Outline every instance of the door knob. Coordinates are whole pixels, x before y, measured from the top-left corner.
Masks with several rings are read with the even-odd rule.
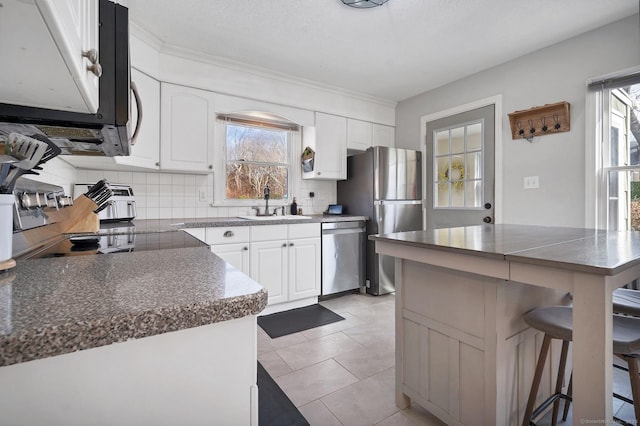
[[[492,218],[489,216],[487,216],[483,218],[483,222],[487,223],[491,223],[492,222]]]

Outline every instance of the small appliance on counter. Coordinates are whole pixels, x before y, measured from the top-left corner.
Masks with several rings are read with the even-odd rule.
[[[109,222],[130,221],[136,218],[136,208],[133,190],[130,185],[118,184],[108,184],[112,194],[101,210],[97,211],[100,222]],[[90,189],[93,184],[76,184],[74,187],[74,195],[80,196]]]
[[[334,215],[342,215],[343,213],[343,206],[340,204],[329,204],[327,210],[322,214],[331,216]]]

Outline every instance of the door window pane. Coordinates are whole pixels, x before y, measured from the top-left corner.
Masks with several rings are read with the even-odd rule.
[[[467,126],[467,151],[477,151],[481,150],[482,146],[482,123],[476,123],[471,125]]]
[[[476,209],[481,208],[483,176],[482,161],[482,142],[483,122],[478,122],[437,130],[434,134],[436,156],[434,154],[434,208],[463,208]]]
[[[477,208],[481,207],[482,201],[482,190],[481,181],[477,180],[473,181],[469,181],[465,183],[465,206],[472,208]]]
[[[449,130],[440,132],[436,132],[435,139],[435,155],[443,155],[449,153]]]
[[[470,153],[466,155],[466,167],[465,172],[466,178],[471,179],[481,179],[482,175],[482,171],[481,154],[480,152],[473,152],[475,153]]]
[[[434,201],[435,207],[441,207],[439,208],[449,207],[449,203],[450,185],[448,182],[443,182],[439,183],[434,183]]]
[[[461,153],[465,151],[465,127],[459,127],[451,129],[451,153]]]

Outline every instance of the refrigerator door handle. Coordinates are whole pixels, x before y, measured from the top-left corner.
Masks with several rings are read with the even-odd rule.
[[[390,205],[394,204],[399,205],[405,205],[422,204],[422,200],[418,199],[419,200],[374,200],[373,203],[375,205]]]

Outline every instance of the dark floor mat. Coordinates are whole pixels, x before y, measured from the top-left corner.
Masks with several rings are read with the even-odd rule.
[[[279,337],[324,325],[343,320],[344,318],[330,310],[318,304],[309,306],[257,317],[257,321],[259,326],[272,338]]]
[[[299,411],[259,362],[257,364],[257,383],[259,395],[258,405],[260,426],[300,426],[309,424]]]

